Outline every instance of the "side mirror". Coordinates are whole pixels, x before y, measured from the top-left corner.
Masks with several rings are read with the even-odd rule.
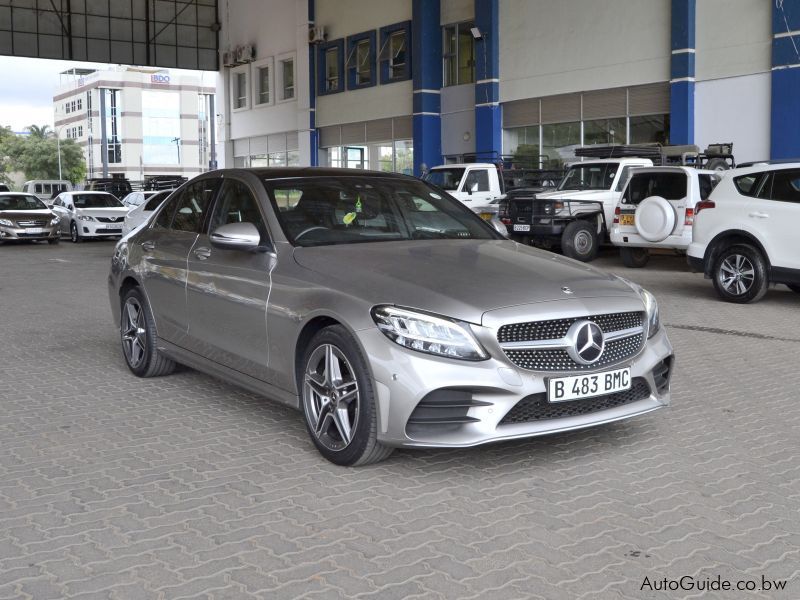
[[[252,223],[246,222],[232,223],[220,226],[210,235],[210,242],[212,246],[221,249],[245,251],[254,251],[258,249],[261,241],[261,237],[256,227]]]

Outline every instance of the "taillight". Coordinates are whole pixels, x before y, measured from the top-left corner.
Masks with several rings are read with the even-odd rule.
[[[699,214],[702,210],[715,208],[715,202],[711,201],[702,201],[697,203],[694,210],[695,215]]]
[[[694,213],[695,215],[694,209],[690,208],[687,208],[685,214],[685,226],[689,226],[693,225],[694,219]]]
[[[509,218],[505,217],[500,219],[503,224],[506,225],[510,225],[512,224],[512,220]]]
[[[621,209],[617,206],[615,209],[614,214],[613,224],[619,224],[619,217],[621,213]]]

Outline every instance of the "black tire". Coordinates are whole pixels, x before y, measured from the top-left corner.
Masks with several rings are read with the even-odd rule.
[[[709,170],[722,171],[730,169],[730,165],[725,159],[721,158],[711,158],[703,168]]]
[[[796,293],[800,293],[800,285],[796,284],[786,284],[788,288]]]
[[[76,223],[72,222],[70,225],[70,238],[73,243],[80,243],[82,240]]]
[[[650,257],[649,252],[646,248],[636,248],[620,247],[620,255],[624,265],[629,268],[641,268],[647,265]]]
[[[570,223],[566,226],[562,234],[561,244],[564,255],[570,258],[583,262],[589,262],[593,260],[597,257],[599,250],[599,244],[598,237],[594,222],[579,220]]]
[[[359,347],[347,330],[341,324],[325,328],[316,334],[303,353],[298,383],[304,420],[310,437],[320,454],[332,463],[343,466],[361,466],[385,460],[393,452],[393,448],[385,446],[377,440],[377,419],[376,397],[366,361]],[[336,402],[336,406],[344,408],[351,433],[350,442],[345,440],[330,408],[331,399],[337,396],[324,396],[329,401],[327,412],[326,405],[318,406],[317,400],[323,397],[310,385],[307,374],[312,373],[322,378],[314,384],[333,392],[333,387],[325,383],[329,378],[317,371],[318,357],[321,351],[327,358],[327,351],[335,352],[338,368],[343,381],[347,380],[356,384],[354,399],[345,405],[341,403],[348,394],[344,392]],[[316,425],[321,425],[319,435],[316,430]]]
[[[719,252],[714,262],[712,276],[714,286],[719,296],[725,301],[735,303],[749,303],[758,301],[766,294],[769,281],[766,261],[760,252],[752,246],[742,244],[732,246]]]
[[[57,236],[56,238],[51,238],[47,240],[48,244],[52,245],[57,244],[61,241],[60,240]]]
[[[148,303],[140,288],[134,287],[126,292],[121,300],[120,331],[120,336],[124,358],[127,365],[133,374],[139,377],[146,378],[168,375],[175,370],[176,364],[157,349],[155,323]],[[138,310],[137,315],[129,313],[129,305]],[[141,354],[134,354],[133,346],[138,346]]]

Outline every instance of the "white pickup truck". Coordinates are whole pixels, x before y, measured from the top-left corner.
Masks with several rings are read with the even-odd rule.
[[[539,192],[521,189],[508,192],[506,209],[500,213],[509,230],[509,237],[523,243],[532,243],[546,247],[560,246],[566,256],[585,262],[593,260],[597,255],[601,241],[605,241],[612,221],[617,204],[632,169],[653,166],[653,162],[648,158],[626,158],[594,159],[572,164],[556,190],[548,192]]]
[[[496,165],[489,163],[461,163],[433,167],[423,176],[423,180],[439,187],[460,201],[475,212],[480,212],[483,208],[488,208],[493,201],[504,196],[505,192],[503,181]]]

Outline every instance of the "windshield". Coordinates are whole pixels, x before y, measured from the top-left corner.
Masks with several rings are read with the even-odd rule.
[[[450,191],[457,190],[466,168],[438,168],[430,171],[423,176],[423,180],[432,184],[444,190]]]
[[[95,194],[74,194],[72,198],[75,208],[110,208],[123,207],[123,204],[115,197],[110,194],[102,193]]]
[[[564,190],[611,190],[612,186],[619,164],[617,163],[579,163],[570,167],[561,183],[557,188],[559,191]]]
[[[285,180],[264,180],[283,230],[290,241],[299,246],[311,246],[386,241],[436,239],[501,239],[499,235],[471,211],[449,196],[443,196],[427,185],[417,180],[367,177],[320,177],[316,178]]]
[[[32,195],[18,194],[0,195],[0,211],[13,210],[38,210],[47,209],[47,206],[39,199]]]

